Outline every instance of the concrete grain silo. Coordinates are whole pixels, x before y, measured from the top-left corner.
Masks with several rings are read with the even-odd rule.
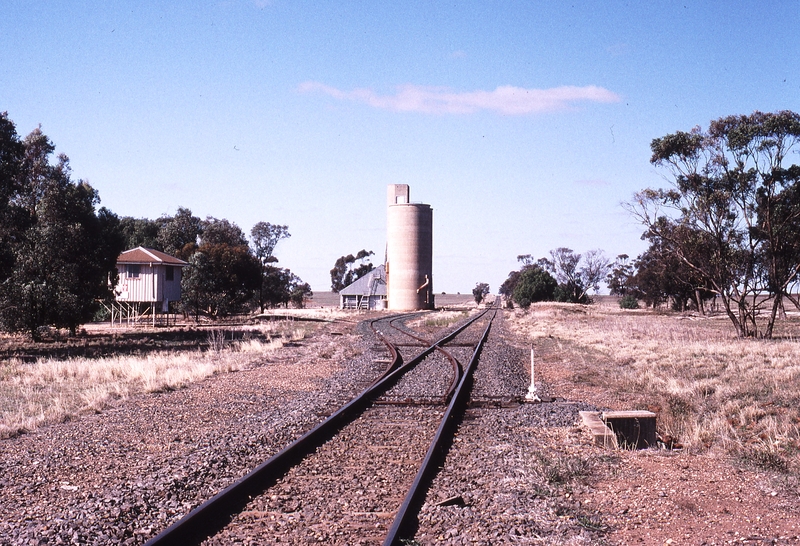
[[[404,184],[393,184],[388,186],[387,195],[387,260],[386,265],[388,304],[389,310],[418,310],[434,308],[434,301],[432,280],[433,238],[432,210],[429,204],[411,204],[409,186]]]

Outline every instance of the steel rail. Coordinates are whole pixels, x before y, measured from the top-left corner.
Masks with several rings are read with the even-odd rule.
[[[415,314],[405,314],[394,317],[396,318],[384,317],[370,321],[370,327],[376,337],[385,344],[390,353],[391,360],[389,365],[382,375],[375,380],[370,386],[374,386],[393,371],[402,365],[403,361],[402,357],[399,352],[396,344],[391,342],[384,336],[382,332],[377,329],[376,323],[389,320],[389,325],[392,326],[392,322],[400,318],[413,316]]]
[[[430,484],[438,468],[447,455],[453,435],[463,415],[467,405],[471,388],[472,375],[476,367],[484,343],[487,338],[494,319],[496,315],[496,308],[476,348],[464,374],[449,405],[412,485],[403,502],[384,541],[384,546],[399,546],[402,540],[408,539],[417,524],[416,518]]]
[[[388,373],[381,379],[368,387],[360,394],[272,457],[238,480],[146,542],[146,546],[180,546],[200,543],[205,539],[217,533],[229,523],[234,515],[242,510],[253,497],[262,493],[318,447],[330,439],[344,427],[353,421],[378,397],[398,382],[400,378],[436,349],[438,345],[450,340],[484,315],[484,311],[422,351],[410,361]]]
[[[453,378],[449,387],[442,399],[445,406],[450,401],[462,377],[464,372],[463,368],[456,358],[448,351],[444,349],[437,343],[436,349],[443,354],[450,363],[453,370]],[[389,325],[396,330],[412,338],[427,344],[430,342],[426,339],[399,328],[393,324],[403,316],[390,320]],[[479,315],[482,316],[485,311]]]

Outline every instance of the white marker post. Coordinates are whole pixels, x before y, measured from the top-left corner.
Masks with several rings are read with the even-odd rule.
[[[527,393],[525,399],[530,402],[541,402],[541,400],[537,394],[535,385],[534,364],[534,352],[533,345],[531,345],[530,355],[531,369],[531,383]]]

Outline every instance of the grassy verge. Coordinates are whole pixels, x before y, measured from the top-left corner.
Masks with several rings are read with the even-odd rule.
[[[800,450],[800,324],[796,318],[787,320],[782,326],[783,338],[769,341],[737,339],[725,318],[690,317],[674,314],[659,314],[648,311],[622,311],[609,306],[574,306],[563,304],[536,304],[525,314],[519,313],[509,322],[536,345],[553,347],[576,385],[584,384],[604,401],[617,400],[620,406],[614,409],[652,409],[658,412],[658,427],[661,435],[674,437],[687,448],[700,450],[720,448],[757,466],[778,470],[797,469]]]
[[[172,390],[214,374],[243,369],[282,347],[285,341],[297,341],[305,336],[305,329],[290,322],[277,324],[271,323],[249,329],[232,342],[229,330],[209,330],[206,348],[189,351],[162,351],[141,355],[125,355],[100,358],[40,359],[31,363],[14,358],[0,363],[0,438],[12,436],[48,423],[58,422],[80,413],[100,411],[111,401],[140,393]]]

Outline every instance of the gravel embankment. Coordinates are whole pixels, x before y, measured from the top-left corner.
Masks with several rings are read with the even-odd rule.
[[[89,415],[0,442],[0,544],[140,544],[285,446],[374,380],[384,370],[386,354],[365,325],[341,324],[323,326],[311,337],[246,371],[217,376],[177,391],[138,396],[95,415]],[[472,407],[463,421],[446,462],[433,485],[421,515],[417,541],[421,544],[491,544],[535,542],[544,537],[552,543],[587,542],[593,535],[591,517],[571,500],[570,492],[599,460],[581,454],[583,439],[574,427],[581,404],[562,401],[535,406],[516,403],[526,392],[529,381],[526,349],[517,345],[499,322],[493,331],[475,375],[473,398],[503,401],[492,407]],[[380,419],[390,426],[382,432],[363,432],[369,417],[357,421],[293,472],[316,476],[331,469],[321,458],[327,450],[342,466],[316,491],[298,489],[297,481],[281,480],[274,491],[256,501],[240,518],[238,529],[212,539],[219,544],[247,535],[246,528],[261,537],[255,542],[330,543],[380,543],[376,529],[390,523],[421,456],[407,438],[427,429],[430,412],[413,417],[389,405]],[[388,397],[421,397],[444,388],[420,373],[397,386]],[[443,369],[449,385],[450,363],[437,356],[426,367]],[[466,366],[469,351],[461,346],[453,350]],[[453,495],[462,499],[451,506],[433,505]],[[354,450],[356,436],[366,436],[366,447]],[[381,475],[382,464],[393,464],[397,472]],[[302,500],[315,497],[326,500],[319,505]],[[540,393],[548,395],[548,385],[541,384]]]
[[[584,439],[577,427],[579,410],[594,408],[584,404],[560,400],[542,404],[520,404],[512,402],[524,398],[530,383],[528,349],[516,343],[503,326],[502,315],[498,315],[474,376],[473,400],[493,400],[498,402],[497,407],[472,407],[466,414],[443,467],[432,484],[419,518],[420,525],[415,538],[419,544],[474,545],[545,543],[550,544],[591,543],[594,537],[589,516],[582,521],[580,508],[569,501],[569,494],[574,482],[584,478],[596,461],[583,455],[581,445]],[[548,395],[548,386],[537,382],[537,388],[542,396]],[[443,507],[436,504],[454,498]]]
[[[0,544],[139,544],[259,464],[366,386],[382,371],[382,364],[374,364],[369,341],[355,334],[351,324],[324,325],[310,338],[278,352],[273,359],[249,370],[213,377],[177,391],[138,396],[121,402],[99,414],[79,416],[68,422],[51,426],[14,438],[0,441]]]

